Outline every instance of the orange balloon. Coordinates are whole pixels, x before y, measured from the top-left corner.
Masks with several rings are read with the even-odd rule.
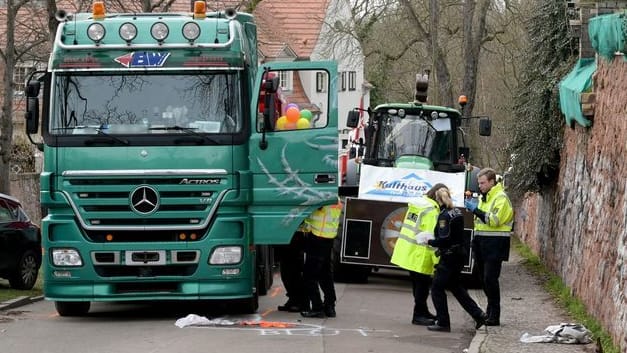
[[[291,107],[289,108],[288,108],[285,115],[286,115],[288,121],[291,122],[296,123],[300,117],[300,111],[297,109],[299,108]]]
[[[288,121],[285,125],[284,130],[293,130],[297,128],[296,122],[292,122]]]

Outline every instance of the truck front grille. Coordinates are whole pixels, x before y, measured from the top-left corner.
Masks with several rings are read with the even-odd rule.
[[[225,174],[216,175],[206,174],[193,176],[193,180],[199,182],[194,184],[182,183],[181,180],[190,180],[187,175],[172,171],[172,177],[141,175],[136,178],[117,175],[91,176],[87,173],[72,172],[64,173],[63,191],[70,202],[88,238],[94,241],[101,241],[109,231],[129,231],[118,234],[117,241],[160,241],[177,241],[177,234],[174,230],[194,230],[198,233],[206,229],[221,200],[229,189],[233,188],[232,177]],[[202,180],[212,181],[203,184]]]

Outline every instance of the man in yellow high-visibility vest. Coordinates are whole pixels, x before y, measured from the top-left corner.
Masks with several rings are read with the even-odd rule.
[[[312,213],[305,221],[309,228],[310,232],[305,237],[305,262],[303,271],[303,275],[305,284],[305,289],[311,303],[311,309],[301,312],[302,317],[336,317],[335,305],[336,299],[331,266],[331,256],[334,240],[337,235],[342,208],[342,203],[337,203],[339,204],[323,206]],[[324,303],[321,299],[319,286],[324,295]]]
[[[497,182],[496,172],[490,168],[484,168],[477,175],[479,188],[482,194],[480,200],[466,199],[465,204],[466,208],[474,214],[474,237],[472,247],[474,256],[482,278],[483,288],[487,298],[487,306],[486,311],[487,315],[486,326],[500,326],[500,294],[499,279],[502,265],[502,261],[507,261],[509,257],[510,239],[514,218],[514,212],[510,199],[506,194],[501,183]]]

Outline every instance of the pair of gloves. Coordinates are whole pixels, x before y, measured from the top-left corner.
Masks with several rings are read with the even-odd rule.
[[[464,204],[465,206],[469,211],[474,213],[477,208],[479,202],[477,198],[467,198],[469,199],[465,199]]]

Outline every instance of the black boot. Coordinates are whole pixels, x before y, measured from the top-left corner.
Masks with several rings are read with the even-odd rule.
[[[442,325],[436,321],[435,324],[427,326],[428,331],[447,332],[451,332],[450,324],[448,325]]]
[[[332,318],[336,317],[335,305],[325,305],[324,310],[325,315],[330,318]]]
[[[295,312],[299,312],[304,310],[308,310],[308,308],[305,308],[301,306],[301,305],[294,301],[289,300],[283,305],[279,305],[277,309],[279,310],[277,311]]]
[[[427,326],[436,324],[435,323],[435,320],[429,317],[425,316],[417,316],[412,319],[412,324],[417,325]]]
[[[499,318],[487,318],[485,321],[485,325],[488,326],[500,326],[500,322]]]
[[[474,318],[475,322],[475,328],[478,329],[485,325],[486,325],[487,317],[487,316],[484,312],[483,314],[478,317],[479,318]]]
[[[321,309],[311,309],[313,310],[304,311],[300,312],[301,316],[309,318],[324,318],[325,316],[325,312]]]

